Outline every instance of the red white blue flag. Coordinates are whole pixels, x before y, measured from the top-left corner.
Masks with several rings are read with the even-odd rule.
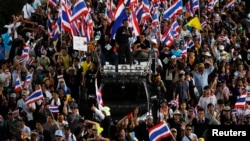
[[[25,103],[27,106],[40,100],[44,98],[43,95],[42,91],[43,90],[39,89],[35,91],[25,99]]]
[[[161,122],[149,129],[149,137],[150,141],[160,141],[164,138],[171,136],[171,132],[166,122],[164,121]]]

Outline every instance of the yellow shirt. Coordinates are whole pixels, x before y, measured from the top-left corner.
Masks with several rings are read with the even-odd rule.
[[[68,69],[70,65],[72,60],[70,56],[67,54],[66,56],[62,56],[64,61],[65,69],[67,70]]]
[[[83,69],[83,75],[85,76],[86,73],[89,68],[90,68],[91,62],[87,63],[85,60],[84,62],[82,62],[81,66]]]

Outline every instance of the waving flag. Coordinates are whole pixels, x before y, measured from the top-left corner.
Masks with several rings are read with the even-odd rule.
[[[22,89],[21,81],[19,76],[17,76],[15,83],[14,91],[16,92],[20,92]]]
[[[132,29],[133,32],[131,33],[135,36],[139,36],[140,34],[140,30],[138,21],[135,14],[134,8],[132,7],[131,13],[130,18],[131,16],[131,24],[133,31]]]
[[[26,45],[23,46],[22,54],[22,58],[27,58],[29,55],[29,47]]]
[[[58,0],[47,0],[47,1],[49,4],[50,5],[54,7],[58,6],[57,5]]]
[[[226,8],[232,8],[234,6],[235,0],[230,0],[226,6]]]
[[[194,14],[196,10],[197,11],[199,8],[199,0],[190,0],[191,4],[191,9]]]
[[[95,79],[95,82],[96,94],[98,105],[99,105],[103,106],[102,93],[101,94],[99,87],[98,89],[97,79]]]
[[[26,77],[25,81],[24,82],[24,88],[28,88],[32,80],[32,77],[33,73],[29,73]]]
[[[171,136],[171,132],[166,122],[164,121],[161,122],[149,129],[149,137],[150,141],[160,141],[164,138]]]
[[[70,21],[71,15],[70,17],[71,13],[71,2],[70,4],[69,0],[62,0],[62,7],[61,5],[62,9],[62,26],[64,30],[70,33],[71,33],[72,30],[71,27],[70,23],[71,19]]]
[[[39,89],[35,91],[25,99],[25,104],[28,105],[38,101],[42,99],[43,99],[43,94],[41,89]]]
[[[116,32],[119,27],[123,25],[122,24],[123,20],[128,18],[128,16],[127,16],[125,7],[124,3],[126,3],[128,2],[125,0],[126,2],[122,1],[124,0],[119,0],[115,14],[115,16],[114,23],[112,27],[112,31],[111,33],[112,39],[115,39]]]
[[[198,17],[194,17],[194,18],[190,20],[187,24],[189,26],[193,27],[197,29],[202,30],[202,26]]]
[[[145,12],[149,12],[150,8],[149,0],[142,0],[143,7]]]
[[[177,0],[177,1],[172,4],[174,5],[172,5],[165,11],[163,15],[165,19],[169,19],[173,18],[176,14],[181,14],[182,12],[182,0]]]
[[[159,25],[160,21],[159,23],[159,12],[157,12],[159,11],[155,12],[152,18],[152,25],[157,26],[155,25]]]
[[[81,16],[84,14],[85,16],[88,12],[88,9],[84,1],[85,0],[76,0],[76,3],[74,5],[73,9],[72,9],[71,22],[76,20]]]
[[[49,106],[49,109],[51,113],[59,113],[59,109],[58,106]]]
[[[240,96],[238,97],[236,103],[235,102],[235,107],[233,108],[244,108],[246,103],[247,92],[244,93]]]

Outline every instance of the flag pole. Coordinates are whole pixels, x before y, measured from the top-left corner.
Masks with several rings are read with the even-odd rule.
[[[60,17],[61,19],[62,17],[62,0],[60,0],[59,10],[60,12]],[[60,27],[61,25],[60,35],[61,39],[60,37],[61,46],[62,48],[62,27],[63,29],[62,25],[62,18],[61,20],[61,21],[60,25],[61,23]],[[68,51],[68,48],[65,49]]]

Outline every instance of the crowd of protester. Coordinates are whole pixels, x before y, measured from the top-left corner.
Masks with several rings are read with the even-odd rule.
[[[40,0],[29,0],[23,7],[21,14],[13,15],[9,25],[4,25],[0,39],[0,104],[0,140],[62,141],[117,140],[121,141],[134,140],[144,141],[149,140],[148,129],[162,121],[167,122],[173,136],[161,140],[175,140],[179,141],[198,140],[206,140],[206,130],[209,125],[250,125],[249,107],[247,103],[242,107],[235,109],[238,98],[248,92],[250,80],[250,40],[250,15],[246,11],[245,1],[235,1],[233,8],[225,8],[226,1],[219,0],[212,12],[206,11],[206,0],[200,0],[200,8],[198,14],[201,23],[206,23],[201,31],[186,25],[189,19],[187,15],[180,16],[176,19],[180,27],[179,36],[171,46],[163,44],[152,37],[150,26],[151,20],[147,21],[149,26],[145,28],[141,26],[141,34],[131,44],[128,19],[123,20],[123,25],[117,31],[115,41],[111,37],[110,31],[113,25],[102,14],[106,1],[86,0],[86,4],[93,9],[92,16],[95,25],[94,28],[95,34],[100,36],[99,40],[92,39],[88,44],[88,52],[73,50],[72,36],[64,31],[57,41],[53,41],[47,30],[47,13],[48,5]],[[101,79],[100,70],[108,61],[112,64],[136,64],[141,59],[148,60],[150,52],[156,59],[154,73],[149,74],[148,84],[150,88],[150,95],[158,95],[158,108],[144,119],[140,119],[140,104],[129,114],[124,112],[124,118],[116,122],[112,121],[112,110],[108,106],[95,104],[88,104],[88,96],[95,93],[95,78]],[[25,99],[31,94],[38,89],[42,90],[44,98],[29,105],[25,104]],[[160,25],[162,34],[172,24],[170,19],[162,19]],[[183,48],[189,41],[193,41],[193,45],[184,53]],[[26,81],[28,74],[32,76],[31,82]],[[24,47],[28,47],[29,52],[25,54]],[[20,81],[20,87],[16,84],[18,77]],[[58,111],[54,111],[50,108],[56,107]]]

